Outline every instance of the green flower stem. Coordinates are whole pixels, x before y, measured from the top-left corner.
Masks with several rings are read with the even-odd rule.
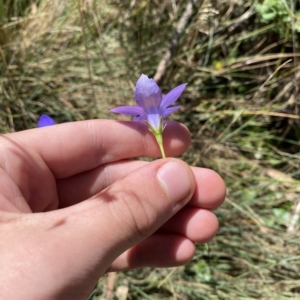
[[[164,152],[163,142],[162,133],[155,133],[154,135],[159,146],[162,156],[162,158],[166,158],[165,151]]]
[[[163,126],[162,119],[160,120],[160,124],[158,128],[159,129],[155,129],[155,128],[150,125],[152,124],[146,123],[150,131],[151,131],[155,138],[159,146],[162,156],[162,158],[166,158],[165,151],[164,152],[163,142],[162,133],[164,128]]]

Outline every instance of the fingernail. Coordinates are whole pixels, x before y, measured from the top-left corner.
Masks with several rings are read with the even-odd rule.
[[[180,202],[188,196],[191,191],[192,184],[191,177],[189,173],[184,166],[179,163],[173,161],[165,164],[158,170],[157,177],[163,188],[166,192],[170,199],[175,202]]]

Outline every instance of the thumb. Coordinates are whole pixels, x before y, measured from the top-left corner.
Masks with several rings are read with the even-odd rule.
[[[180,160],[174,159],[164,159],[155,161],[148,164],[131,173],[104,190],[94,197],[71,208],[68,214],[69,222],[72,230],[77,237],[72,243],[78,243],[78,236],[80,233],[80,242],[85,244],[84,256],[87,252],[97,260],[97,270],[103,269],[103,273],[118,256],[125,251],[148,237],[152,234],[163,224],[168,220],[189,201],[194,192],[195,186],[195,181],[194,176],[189,166]]]
[[[153,233],[187,203],[194,193],[195,185],[194,175],[188,165],[178,159],[164,159],[152,162],[132,172],[125,177],[119,180],[92,198],[68,208],[42,214],[24,215],[20,226],[18,243],[23,243],[24,249],[29,249],[24,264],[18,263],[18,268],[25,273],[31,286],[43,286],[43,296],[38,299],[45,299],[51,294],[56,299],[71,299],[68,292],[72,291],[72,299],[80,299],[88,295],[97,282],[98,278],[103,275],[115,259],[125,251],[145,239]],[[56,292],[53,290],[50,283],[55,279]],[[43,276],[39,275],[41,269],[46,270]],[[34,294],[34,289],[27,292]],[[17,230],[14,225],[14,236]],[[12,246],[15,239],[12,235]],[[15,250],[19,251],[16,244]],[[30,272],[26,271],[29,266]],[[59,282],[56,280],[59,275]]]

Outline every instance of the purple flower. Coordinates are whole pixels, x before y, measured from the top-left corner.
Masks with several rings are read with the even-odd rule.
[[[56,124],[54,120],[50,117],[47,115],[43,115],[39,118],[38,122],[38,126],[39,128],[42,127],[51,126]]]
[[[149,129],[153,134],[159,146],[163,158],[166,157],[163,145],[162,133],[164,128],[163,125],[163,118],[166,117],[179,108],[181,106],[176,106],[170,107],[180,96],[184,90],[187,84],[181,84],[170,91],[167,95],[163,96],[161,90],[153,79],[149,79],[146,75],[142,74],[136,84],[134,95],[137,105],[135,106],[122,106],[111,109],[111,112],[124,114],[126,115],[135,116],[134,121],[145,121]]]
[[[122,106],[111,109],[110,112],[118,113],[133,116],[135,116],[134,121],[145,121],[154,135],[162,133],[163,128],[162,123],[162,119],[178,109],[181,106],[176,106],[170,107],[180,96],[184,90],[187,84],[182,84],[178,86],[173,89],[167,94],[163,97],[161,90],[153,79],[149,79],[146,75],[142,74],[138,80],[136,84],[134,95],[137,105],[135,106]]]

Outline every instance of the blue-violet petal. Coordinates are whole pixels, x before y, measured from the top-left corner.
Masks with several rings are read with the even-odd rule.
[[[43,115],[39,118],[38,123],[38,127],[42,127],[51,126],[56,124],[54,120],[50,117],[47,115]]]
[[[139,115],[144,115],[145,113],[142,107],[138,106],[119,106],[121,107],[117,107],[110,110],[110,112],[123,114],[126,115],[134,116]]]
[[[170,107],[164,110],[162,114],[163,117],[166,117],[172,113],[180,108],[180,104],[179,106],[176,106]]]
[[[155,107],[159,107],[161,103],[162,99],[162,94],[160,89],[156,83],[153,79],[149,79],[146,75],[142,74],[138,80],[136,84],[136,87],[134,95],[136,101],[138,105],[142,107],[147,113],[151,108]]]
[[[145,116],[138,116],[134,118],[133,121],[143,121],[147,120],[147,117]]]
[[[176,101],[180,96],[184,90],[187,84],[186,83],[178,86],[173,89],[167,94],[163,97],[161,105],[162,110],[163,109],[165,109]]]
[[[159,132],[159,130],[161,123],[161,118],[160,114],[154,113],[155,114],[150,113],[149,115],[148,113],[147,119],[148,123],[154,128],[156,132]]]

